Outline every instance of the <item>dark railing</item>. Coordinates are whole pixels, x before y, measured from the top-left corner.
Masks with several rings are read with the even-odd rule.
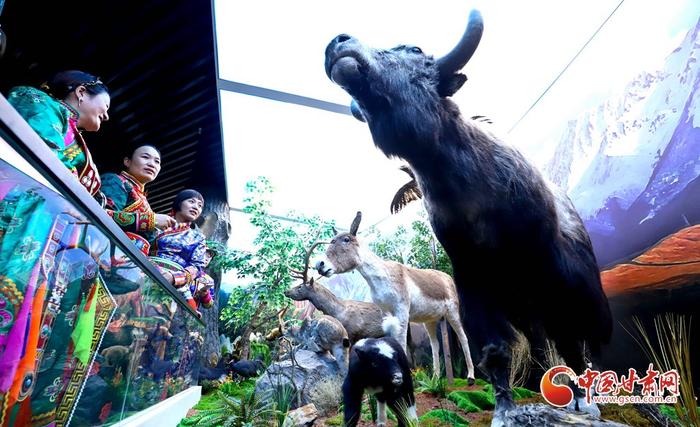
[[[155,266],[134,246],[124,233],[104,211],[92,196],[88,194],[83,187],[51,151],[4,97],[0,96],[0,133],[9,144],[50,182],[67,200],[83,212],[95,226],[111,238],[132,261],[153,280],[160,284],[185,309],[201,323],[194,309],[189,306],[182,295],[169,283],[165,279]]]
[[[180,292],[167,282],[156,267],[134,245],[7,101],[0,95],[0,149],[14,150],[10,157],[0,159],[0,424],[72,426],[109,425],[135,414],[197,383],[205,325]],[[35,171],[22,170],[9,162],[15,154],[25,160]],[[36,172],[54,188],[49,188],[27,174]]]

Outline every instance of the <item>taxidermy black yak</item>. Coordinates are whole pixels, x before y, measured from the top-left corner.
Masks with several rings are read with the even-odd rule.
[[[369,48],[353,37],[343,34],[334,38],[326,48],[325,69],[328,77],[352,96],[354,114],[367,122],[376,146],[388,156],[401,158],[410,165],[423,196],[434,232],[451,259],[467,329],[480,351],[480,366],[489,376],[494,386],[497,401],[492,425],[503,425],[506,411],[514,407],[509,381],[510,351],[514,326],[529,338],[535,355],[542,350],[544,337],[550,338],[568,365],[580,374],[585,368],[584,347],[596,355],[601,344],[609,340],[612,324],[608,302],[602,290],[599,273],[589,237],[580,218],[566,195],[546,182],[539,172],[517,151],[462,117],[456,105],[449,99],[468,79],[460,72],[476,50],[483,31],[483,22],[479,11],[472,11],[464,36],[451,52],[439,59],[426,55],[417,46],[401,45],[388,50]],[[572,407],[596,413],[598,408],[587,406],[577,391]]]

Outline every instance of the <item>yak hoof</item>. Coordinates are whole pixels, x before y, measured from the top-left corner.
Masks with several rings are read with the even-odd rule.
[[[494,413],[491,424],[491,427],[506,427],[505,418],[505,411],[498,413]]]
[[[468,386],[473,386],[475,383],[475,379],[473,378],[468,378]]]
[[[499,406],[499,402],[497,401],[492,420],[491,427],[507,427],[506,416],[509,410],[516,408],[515,404],[511,401],[502,402]]]
[[[587,403],[584,397],[574,397],[567,407],[568,410],[573,411],[578,411],[582,412],[587,413],[597,418],[600,418],[601,413],[598,407],[595,402]]]
[[[497,395],[496,402],[496,406],[494,410],[492,422],[490,427],[502,427],[510,425],[507,421],[507,415],[509,411],[515,409],[517,407],[512,399],[506,398],[502,395],[500,399]]]

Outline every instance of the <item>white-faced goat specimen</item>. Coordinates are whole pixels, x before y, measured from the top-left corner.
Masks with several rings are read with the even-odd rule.
[[[411,373],[405,352],[393,336],[395,335],[392,322],[386,321],[384,325],[387,337],[377,339],[369,338],[360,340],[353,347],[350,353],[349,370],[342,387],[344,408],[344,426],[353,427],[357,425],[361,415],[361,405],[364,392],[375,394],[377,401],[377,426],[381,427],[386,426],[387,420],[386,406],[388,405],[397,417],[399,427],[417,423],[417,418]]]
[[[470,383],[474,380],[474,370],[467,338],[460,320],[460,306],[454,282],[448,274],[435,270],[417,269],[392,261],[384,261],[358,240],[356,235],[361,219],[361,213],[358,212],[348,232],[337,234],[330,243],[325,254],[325,259],[316,264],[318,272],[326,276],[343,273],[356,269],[369,284],[373,301],[384,311],[398,318],[400,325],[400,329],[397,339],[406,352],[406,339],[409,322],[423,323],[427,330],[431,345],[434,375],[440,375],[439,343],[437,333],[437,324],[444,317],[456,332],[463,350],[467,366]]]
[[[513,340],[513,326],[528,336],[535,355],[540,351],[543,334],[553,340],[559,353],[578,374],[585,370],[584,345],[595,355],[610,337],[612,321],[608,303],[601,286],[599,272],[588,234],[571,202],[562,192],[549,186],[540,173],[517,151],[462,117],[456,104],[449,99],[467,80],[460,72],[476,50],[483,31],[483,21],[479,12],[473,10],[463,37],[452,51],[438,59],[426,55],[417,46],[401,45],[389,50],[369,48],[351,36],[342,34],[334,38],[326,48],[325,70],[329,78],[353,97],[353,110],[366,120],[376,146],[387,155],[405,160],[414,172],[425,202],[433,230],[452,262],[467,329],[481,351],[481,366],[489,375],[495,389],[496,403],[493,425],[502,425],[505,412],[515,406],[509,384],[510,344]],[[574,386],[576,408],[582,408],[582,396]],[[346,245],[353,244],[353,235],[336,238]]]

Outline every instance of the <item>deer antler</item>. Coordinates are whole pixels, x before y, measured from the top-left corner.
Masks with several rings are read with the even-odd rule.
[[[294,278],[297,279],[304,279],[304,272],[291,268],[289,268],[290,275]]]
[[[328,244],[328,242],[322,241],[317,240],[320,235],[321,230],[319,230],[314,240],[315,240],[311,247],[306,251],[304,259],[304,266],[302,271],[290,268],[289,269],[291,276],[296,279],[301,279],[303,283],[309,283],[308,272],[310,267],[309,263],[310,263],[311,256],[316,247],[322,244]]]
[[[315,241],[310,248],[306,253],[304,261],[304,270],[301,278],[303,281],[303,283],[308,283],[308,276],[307,276],[310,265],[309,266],[311,256],[316,247],[322,244],[327,244],[327,242],[319,241]]]

